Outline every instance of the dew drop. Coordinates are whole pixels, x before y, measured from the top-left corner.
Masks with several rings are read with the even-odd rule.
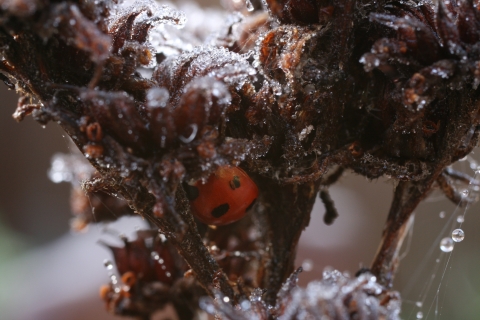
[[[453,240],[449,237],[445,237],[447,238],[443,238],[440,243],[440,247],[441,251],[446,252],[450,252],[453,250],[454,246]]]
[[[147,98],[147,103],[148,107],[153,108],[164,108],[166,105],[168,101],[169,97],[169,92],[164,88],[153,88],[148,90],[146,98]]]
[[[166,242],[167,238],[166,237],[163,233],[159,233],[159,236],[162,243]]]
[[[313,265],[314,265],[312,260],[308,259],[305,259],[302,263],[302,267],[305,272],[308,272],[313,270]]]
[[[112,270],[113,268],[113,264],[110,260],[106,259],[105,259],[103,263],[104,267],[108,270]]]
[[[444,212],[446,211],[442,211],[439,213],[439,217],[442,219],[445,218],[446,213]]]
[[[251,302],[247,300],[243,300],[240,304],[240,305],[243,311],[244,310],[249,310],[251,306]]]
[[[459,223],[463,223],[464,221],[464,216],[463,215],[459,215],[457,218],[457,222]]]
[[[230,300],[230,298],[228,297],[224,297],[223,300],[224,302],[228,303]]]
[[[422,319],[423,317],[423,312],[419,311],[418,311],[416,315],[417,320],[418,319]]]
[[[154,260],[159,260],[160,257],[158,253],[154,251],[152,251],[151,254],[151,258]]]
[[[452,233],[452,237],[453,241],[458,242],[460,242],[464,240],[465,235],[463,230],[461,229],[455,229]]]
[[[415,303],[417,307],[421,308],[423,306],[423,302],[422,301],[418,301]]]

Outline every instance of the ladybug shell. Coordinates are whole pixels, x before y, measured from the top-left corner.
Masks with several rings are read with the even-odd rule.
[[[258,188],[251,178],[241,169],[237,167],[223,166],[218,168],[216,172],[210,176],[204,185],[201,181],[197,181],[194,186],[190,185],[186,186],[187,197],[191,200],[193,214],[202,222],[209,225],[225,225],[236,221],[242,218],[253,205],[258,195]]]

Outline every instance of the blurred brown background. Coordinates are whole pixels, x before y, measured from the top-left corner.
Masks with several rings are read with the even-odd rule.
[[[103,305],[98,297],[98,287],[109,280],[101,262],[110,254],[96,243],[102,235],[102,226],[91,228],[88,234],[72,235],[69,231],[69,184],[55,184],[48,180],[47,173],[52,155],[56,152],[68,152],[66,139],[57,124],[48,124],[45,129],[28,118],[18,125],[11,117],[16,105],[16,95],[0,83],[0,315],[0,319],[14,320],[45,319],[114,319],[105,313]],[[402,319],[415,319],[417,312],[422,311],[426,319],[446,319],[480,319],[480,234],[477,230],[480,223],[477,205],[468,210],[463,228],[466,235],[464,241],[456,245],[443,279],[438,301],[438,316],[434,311],[437,303],[431,301],[439,283],[435,281],[441,278],[448,255],[439,251],[437,238],[446,236],[451,230],[448,220],[454,213],[455,207],[438,194],[433,193],[434,200],[423,203],[418,209],[408,254],[403,260],[394,287],[401,292],[404,302]],[[354,274],[360,267],[369,265],[376,251],[393,192],[393,182],[383,179],[369,182],[363,177],[348,173],[330,190],[340,215],[332,226],[325,226],[322,221],[323,207],[317,202],[310,225],[302,238],[297,261],[299,265],[311,266],[312,270],[301,274],[301,285],[305,285],[311,280],[320,278],[324,267],[329,266]],[[425,287],[431,289],[421,308],[415,305]],[[459,168],[472,174],[466,161],[459,164]],[[447,217],[439,218],[440,211],[445,211]],[[445,225],[447,230],[439,236]],[[132,222],[136,226],[142,222]]]

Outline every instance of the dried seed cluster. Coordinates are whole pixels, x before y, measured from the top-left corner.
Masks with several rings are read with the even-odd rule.
[[[296,246],[302,230],[308,225],[310,212],[318,193],[326,207],[325,222],[332,223],[337,214],[327,189],[348,168],[371,179],[386,175],[398,181],[380,249],[371,269],[381,284],[390,286],[397,266],[398,252],[412,211],[433,187],[439,186],[451,200],[462,205],[472,199],[459,196],[453,182],[478,184],[470,178],[448,169],[449,165],[468,154],[477,143],[480,120],[477,88],[480,82],[480,6],[477,0],[424,1],[312,0],[274,0],[226,4],[235,11],[225,22],[217,21],[218,32],[202,40],[199,30],[180,32],[176,27],[185,25],[184,13],[149,0],[121,4],[111,0],[47,1],[21,0],[0,2],[0,79],[21,95],[14,118],[19,121],[31,114],[39,123],[58,122],[95,169],[69,173],[87,180],[81,186],[88,196],[94,194],[119,215],[140,214],[167,238],[166,248],[175,248],[208,295],[220,294],[235,304],[259,288],[265,305],[276,305],[282,284],[293,271]],[[220,165],[241,166],[259,186],[260,195],[250,215],[236,223],[213,230],[193,219],[182,183],[206,178]],[[126,241],[124,249],[112,249],[129,289],[105,288],[102,295],[115,313],[145,315],[155,311],[145,294],[154,283],[166,286],[159,296],[175,288],[195,302],[200,294],[189,285],[177,287],[175,281],[185,281],[179,276],[171,283],[136,266],[152,263],[135,256],[133,264],[124,259],[133,252],[146,252],[152,248],[134,247]],[[78,229],[91,222],[80,187],[74,185],[74,207]],[[175,263],[172,270],[181,275],[182,266]],[[135,304],[120,303],[126,297]],[[100,214],[100,221],[110,219]],[[132,290],[137,284],[145,288]]]

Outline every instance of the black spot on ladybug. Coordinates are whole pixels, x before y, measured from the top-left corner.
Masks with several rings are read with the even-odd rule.
[[[225,204],[222,204],[212,210],[211,215],[216,218],[218,218],[222,216],[227,213],[230,207],[228,203],[223,203]]]
[[[229,182],[229,183],[232,190],[234,190],[240,187],[241,186],[240,182],[240,178],[238,176],[234,176],[233,178],[234,179]]]
[[[257,199],[256,198],[254,199],[253,200],[249,206],[247,207],[245,211],[247,211],[251,209],[254,205]]]
[[[183,182],[183,187],[186,193],[186,196],[188,200],[193,201],[199,196],[199,191],[197,187],[189,185],[190,184],[184,183]]]

